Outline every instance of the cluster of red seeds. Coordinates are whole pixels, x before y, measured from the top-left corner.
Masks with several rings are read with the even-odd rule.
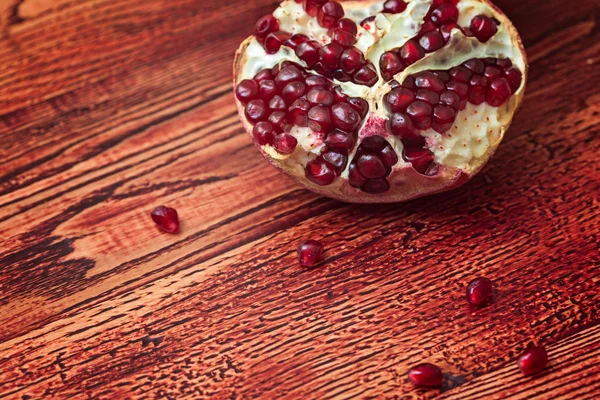
[[[354,158],[350,164],[348,181],[353,187],[360,188],[362,191],[373,194],[382,193],[388,191],[390,186],[386,178],[391,172],[391,167],[398,162],[398,158],[395,152],[389,143],[380,136],[375,135],[365,138],[361,143]]]

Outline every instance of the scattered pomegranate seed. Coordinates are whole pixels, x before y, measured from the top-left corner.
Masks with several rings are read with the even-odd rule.
[[[466,296],[467,302],[473,306],[479,307],[487,304],[491,301],[493,292],[493,284],[491,280],[487,278],[481,277],[472,281],[467,287],[466,292]]]
[[[437,387],[442,385],[443,381],[443,376],[442,372],[440,368],[433,364],[427,363],[422,363],[411,368],[408,373],[408,377],[411,383],[416,386],[431,387]]]
[[[470,28],[473,34],[479,41],[484,43],[488,41],[491,37],[495,35],[497,31],[497,27],[493,20],[486,16],[482,15],[478,15],[473,18],[471,22]]]
[[[303,241],[298,247],[297,251],[300,265],[303,267],[312,267],[319,262],[322,257],[324,247],[321,242],[315,240],[309,239],[310,240]]]
[[[157,226],[166,232],[171,233],[179,233],[180,225],[177,211],[173,208],[168,207],[164,206],[159,206],[154,209],[151,213],[151,219],[155,222]]]
[[[548,362],[548,355],[544,347],[538,346],[533,346],[529,348],[519,357],[517,362],[520,369],[524,375],[532,375],[541,371],[547,366]]]

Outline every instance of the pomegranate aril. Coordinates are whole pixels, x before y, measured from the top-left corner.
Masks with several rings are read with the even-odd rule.
[[[394,113],[391,117],[389,122],[390,126],[389,129],[392,134],[402,139],[415,139],[419,137],[418,132],[416,127],[410,118],[406,114],[402,113]]]
[[[361,142],[360,150],[368,151],[377,153],[381,151],[389,143],[379,135],[373,135],[375,136],[370,136],[363,139],[362,144]]]
[[[355,83],[361,85],[365,85],[370,87],[374,85],[378,82],[379,78],[377,72],[372,64],[368,63],[361,68],[354,74],[353,78]]]
[[[335,168],[336,174],[339,175],[343,171],[346,166],[347,162],[347,156],[344,154],[334,150],[329,150],[321,155],[321,158]]]
[[[331,167],[323,160],[316,159],[307,163],[305,170],[305,175],[307,179],[318,185],[323,186],[330,185],[336,178],[336,174],[335,170]]]
[[[450,23],[454,23],[458,21],[459,12],[456,6],[452,4],[444,3],[434,10],[431,15],[431,18],[433,22],[439,25]]]
[[[330,81],[327,79],[321,76],[317,75],[311,75],[307,77],[305,81],[306,85],[310,88],[321,87],[320,89],[324,89],[330,86]]]
[[[541,371],[547,367],[548,361],[548,355],[544,347],[538,346],[533,346],[528,348],[525,352],[520,355],[517,362],[520,369],[524,375],[532,375]]]
[[[297,67],[293,65],[286,65],[288,66],[282,67],[278,75],[276,76],[275,81],[276,85],[279,90],[282,90],[288,83],[296,81],[303,81],[303,74],[301,70]]]
[[[432,107],[428,104],[422,101],[416,101],[408,107],[406,112],[414,123],[419,129],[426,130],[431,127],[431,123]]]
[[[334,129],[333,131],[329,132],[324,142],[328,148],[342,149],[348,152],[354,148],[355,142],[354,137],[349,133],[342,131],[338,129]]]
[[[273,15],[269,14],[259,19],[255,25],[254,31],[254,35],[256,36],[259,41],[263,41],[270,33],[275,32],[279,30],[279,23],[277,19]]]
[[[290,38],[290,34],[283,32],[276,32],[268,34],[264,41],[264,47],[268,55],[269,54],[274,54],[278,52],[283,44],[283,42]]]
[[[272,111],[284,111],[287,109],[287,105],[285,100],[279,95],[275,95],[269,102],[269,109]]]
[[[428,89],[440,94],[444,91],[445,85],[443,81],[439,77],[434,74],[430,72],[422,72],[417,75],[415,79],[415,84],[417,88],[424,89]]]
[[[401,47],[400,52],[400,56],[403,61],[405,65],[411,65],[425,56],[425,53],[423,49],[418,43],[413,40],[409,40]]]
[[[385,97],[385,102],[391,112],[402,112],[406,111],[406,108],[415,101],[415,95],[413,91],[402,87],[398,87],[391,90]]]
[[[279,135],[274,138],[273,146],[279,154],[288,155],[293,153],[295,149],[297,144],[297,140],[294,136],[284,133]]]
[[[259,90],[257,84],[252,80],[245,79],[240,82],[236,88],[235,94],[237,99],[244,104],[246,104],[250,101],[257,98],[259,94]]]
[[[438,29],[436,25],[431,21],[428,21],[426,20],[421,27],[421,29],[418,36],[416,37],[420,37],[427,33],[435,31]]]
[[[332,123],[330,110],[328,108],[321,106],[315,106],[310,109],[308,115],[308,124],[311,129],[316,132],[328,132],[332,127]]]
[[[425,34],[419,39],[419,43],[425,52],[429,53],[438,50],[444,46],[445,42],[441,34],[437,31],[433,31]]]
[[[308,15],[312,17],[316,17],[321,7],[329,1],[327,0],[303,0],[303,4],[304,8]]]
[[[251,100],[246,106],[245,113],[246,117],[249,121],[253,123],[257,122],[266,118],[267,113],[267,109],[263,100],[257,99],[259,100]]]
[[[390,13],[395,14],[403,12],[407,7],[407,5],[404,1],[400,0],[387,0],[384,4],[383,8],[383,12],[386,13]]]
[[[388,144],[384,148],[378,155],[380,160],[383,162],[386,167],[390,168],[398,162],[398,157],[392,147]]]
[[[349,97],[345,94],[343,92],[341,88],[342,87],[335,87],[334,90],[334,102],[337,103],[345,102],[348,98]]]
[[[352,79],[351,75],[350,75],[346,73],[340,69],[337,70],[333,72],[333,79],[334,79],[341,82],[350,82]]]
[[[402,84],[402,88],[403,87],[410,90],[414,90],[415,88],[415,80],[413,76],[406,77]]]
[[[253,129],[253,136],[259,145],[263,145],[272,144],[275,136],[275,133],[273,125],[270,122],[262,121],[256,124]]]
[[[357,128],[361,121],[361,118],[358,112],[347,103],[339,103],[331,106],[331,113],[334,125],[338,128],[344,131],[349,132],[353,132]]]
[[[489,105],[494,107],[498,107],[505,103],[509,99],[511,95],[511,89],[505,78],[499,78],[492,81],[486,95],[486,101]]]
[[[322,257],[324,247],[319,241],[313,240],[306,240],[301,243],[298,247],[297,252],[300,265],[308,268],[312,267],[319,262]]]
[[[408,373],[408,377],[411,383],[416,386],[431,387],[437,387],[442,385],[443,381],[443,376],[442,372],[438,366],[428,363],[422,363],[411,368]]]
[[[282,92],[283,97],[287,104],[290,104],[304,95],[306,91],[306,85],[302,82],[291,82],[285,86]]]
[[[459,67],[455,67],[450,70],[450,75],[455,81],[463,83],[467,83],[469,82],[472,75],[471,71],[468,69],[462,66],[457,66]]]
[[[514,94],[518,89],[521,85],[522,78],[522,74],[518,69],[514,68],[509,68],[505,73],[505,78],[507,81],[511,89],[511,93]]]
[[[277,92],[276,86],[274,81],[272,80],[262,80],[259,84],[259,95],[262,100],[267,101],[271,100],[276,94]]]
[[[356,35],[358,31],[356,23],[352,20],[348,18],[343,18],[339,20],[338,24],[338,28],[344,31],[349,33],[354,36]]]
[[[333,42],[337,43],[346,48],[350,47],[355,45],[357,41],[355,35],[340,28],[337,28],[332,31],[330,35]]]
[[[425,149],[413,148],[409,147],[405,147],[403,157],[406,161],[411,163],[413,168],[418,172],[425,175],[428,171],[432,165],[434,160],[434,155],[429,150]]]
[[[351,186],[358,188],[360,188],[366,183],[367,179],[362,176],[358,171],[355,163],[352,163],[349,168],[348,180]]]
[[[436,93],[430,90],[422,89],[421,89],[417,91],[416,99],[424,101],[432,106],[437,104],[440,100],[440,96]]]
[[[433,74],[439,78],[445,83],[449,82],[451,79],[451,78],[448,72],[444,71],[432,71]]]
[[[284,132],[288,132],[291,128],[291,124],[288,122],[286,113],[282,111],[276,111],[272,112],[268,119],[275,131],[279,133]]]
[[[364,29],[369,30],[371,29],[371,22],[372,24],[375,20],[375,16],[369,16],[361,21],[360,24]]]
[[[493,285],[491,280],[487,278],[481,277],[475,279],[467,285],[466,294],[466,299],[469,304],[473,306],[479,307],[487,304],[491,301],[493,292]]]
[[[470,28],[473,34],[479,41],[484,43],[488,41],[491,37],[495,35],[497,31],[497,27],[493,20],[485,15],[479,15],[474,17],[471,21]]]
[[[395,75],[403,70],[404,66],[399,56],[395,53],[390,51],[382,54],[380,58],[380,69],[383,79],[387,81],[391,80]]]
[[[436,105],[433,111],[432,128],[439,133],[443,133],[450,129],[456,117],[456,113],[454,109],[449,106],[443,105]]]
[[[491,57],[487,57],[481,60],[487,65],[496,65],[496,58]]]
[[[308,42],[300,43],[295,50],[295,53],[297,57],[306,63],[309,68],[311,68],[318,62],[319,58],[319,51],[320,47],[318,43],[314,41],[310,41]]]
[[[488,65],[485,69],[484,75],[487,79],[491,81],[502,76],[503,74],[502,70],[499,68],[494,66],[490,66]]]
[[[306,96],[306,98],[311,104],[318,105],[329,106],[333,104],[334,98],[333,93],[329,90],[320,87],[316,87],[311,89]]]
[[[362,120],[365,118],[369,110],[369,106],[367,101],[361,98],[355,97],[347,99],[347,103],[358,112]]]
[[[322,62],[318,62],[312,67],[314,71],[321,75],[325,76],[329,78],[333,78],[333,70],[323,65]]]
[[[273,80],[274,78],[271,69],[263,69],[256,74],[253,80],[259,84],[264,80]]]
[[[440,27],[440,33],[445,43],[446,43],[450,40],[452,30],[458,27],[458,25],[454,23],[450,24],[447,24]]]
[[[288,120],[294,125],[301,127],[308,127],[308,111],[310,110],[311,106],[309,102],[306,99],[300,98],[293,103],[290,107],[288,113]]]
[[[382,178],[386,177],[387,169],[383,162],[376,155],[368,154],[363,154],[359,156],[356,162],[358,170],[363,177],[371,179]]]
[[[477,59],[472,59],[462,64],[473,73],[476,74],[483,74],[485,70],[485,65],[481,60]]]
[[[451,107],[457,112],[460,108],[460,97],[456,93],[449,91],[444,91],[440,97],[440,103],[443,104],[447,105]]]
[[[362,190],[367,193],[372,194],[378,194],[383,193],[388,191],[390,187],[389,183],[386,179],[383,178],[379,179],[370,179],[362,186]]]
[[[447,90],[454,92],[458,95],[461,100],[465,100],[468,98],[469,86],[465,83],[458,82],[453,80],[449,81],[446,85]]]
[[[151,213],[151,218],[159,228],[166,232],[171,233],[178,233],[180,228],[180,224],[177,211],[173,208],[168,207],[164,206],[157,206]]]
[[[485,101],[486,95],[486,90],[488,83],[487,79],[485,77],[478,75],[473,75],[470,81],[469,102],[475,105],[480,105]]]
[[[342,53],[339,64],[342,70],[347,73],[351,74],[366,63],[363,53],[359,50],[353,47],[347,49]]]
[[[343,8],[340,3],[334,1],[330,1],[322,6],[318,12],[317,19],[320,25],[321,26],[328,29],[336,26],[341,18],[344,16],[344,12]]]
[[[512,63],[510,59],[496,59],[496,65],[500,67],[501,68],[506,69],[512,67],[513,64]]]
[[[306,36],[301,34],[296,34],[287,39],[283,44],[295,50],[296,50],[298,46],[302,43],[308,42],[309,40],[310,39]]]

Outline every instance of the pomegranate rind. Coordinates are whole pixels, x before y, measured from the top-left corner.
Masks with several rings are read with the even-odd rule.
[[[317,185],[306,178],[303,165],[287,163],[289,156],[280,155],[269,146],[262,146],[254,141],[252,134],[253,124],[245,117],[243,104],[234,96],[239,117],[244,128],[265,159],[276,168],[290,177],[298,183],[317,194],[349,203],[391,203],[402,202],[454,189],[466,183],[482,169],[494,154],[522,104],[529,69],[526,53],[520,36],[512,23],[497,6],[488,0],[470,0],[485,4],[507,32],[521,56],[523,61],[521,86],[513,95],[505,107],[509,110],[498,135],[498,140],[490,145],[485,155],[468,171],[463,169],[441,164],[435,176],[423,175],[414,170],[411,165],[400,161],[387,178],[391,190],[378,194],[369,194],[351,186],[342,174],[332,185],[324,186]],[[246,50],[253,41],[254,36],[250,36],[241,43],[235,54],[233,66],[233,91],[243,78],[243,69],[246,61]],[[355,0],[343,2],[344,9],[369,7],[381,2],[376,0]],[[360,139],[365,138],[364,132],[369,132],[369,124],[384,126],[376,115],[370,114],[361,129]],[[385,130],[370,129],[385,138],[390,134]]]

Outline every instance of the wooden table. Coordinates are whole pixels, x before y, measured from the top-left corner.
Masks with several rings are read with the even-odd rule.
[[[380,206],[348,205],[311,194],[268,165],[259,155],[240,125],[232,97],[230,72],[234,50],[260,16],[276,8],[276,1],[192,0],[2,0],[0,12],[0,397],[13,399],[66,398],[197,398],[232,399],[433,398],[600,399],[600,97],[598,1],[498,0],[498,5],[511,17],[522,34],[531,62],[530,82],[523,109],[490,165],[468,184],[451,192],[403,204]],[[551,366],[539,376],[527,379],[519,373],[514,360],[531,342],[548,346]],[[494,304],[478,311],[468,308],[464,300],[465,284],[480,274],[492,278],[498,287]],[[407,369],[423,360],[441,365],[446,377],[443,389],[416,390],[406,380]],[[297,265],[295,247],[304,238],[318,238],[327,245],[326,262],[318,269],[305,271]],[[174,206],[182,218],[182,233],[173,236],[158,231],[147,214],[160,203]]]

